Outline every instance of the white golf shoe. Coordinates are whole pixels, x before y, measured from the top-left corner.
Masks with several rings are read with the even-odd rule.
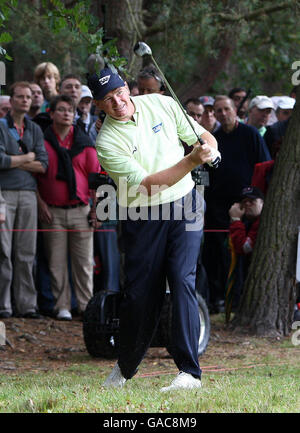
[[[123,387],[126,381],[126,379],[124,378],[118,365],[118,363],[116,363],[116,364],[111,372],[104,382],[103,385],[104,387],[108,387],[121,388]]]
[[[175,379],[171,382],[170,386],[164,387],[160,389],[161,392],[165,392],[174,390],[179,389],[192,389],[201,388],[202,384],[201,385],[201,380],[192,376],[191,374],[183,372],[179,372]]]
[[[65,309],[60,309],[58,312],[57,316],[56,314],[56,319],[59,320],[70,321],[72,320],[72,316],[69,310]]]

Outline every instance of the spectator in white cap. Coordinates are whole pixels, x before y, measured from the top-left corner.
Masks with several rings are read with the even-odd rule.
[[[82,85],[82,89],[81,98],[78,104],[78,110],[80,117],[81,121],[84,123],[85,129],[85,130],[88,134],[92,125],[96,120],[97,117],[92,115],[91,112],[92,103],[93,97],[91,92],[88,86],[84,85]]]
[[[277,103],[276,114],[278,121],[284,121],[288,119],[292,114],[293,108],[295,104],[295,99],[288,96],[282,96],[278,101]]]
[[[247,124],[257,128],[262,137],[265,135],[266,129],[266,125],[267,125],[273,109],[274,109],[274,105],[271,99],[264,95],[259,95],[252,99],[249,105],[249,110]]]
[[[276,118],[277,120],[273,123],[268,125],[264,138],[265,141],[272,157],[274,160],[282,144],[284,136],[286,132],[288,125],[290,119],[292,114],[293,108],[295,104],[295,99],[287,96],[283,96],[279,97],[276,97]]]

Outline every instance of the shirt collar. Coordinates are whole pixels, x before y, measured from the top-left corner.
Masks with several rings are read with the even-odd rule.
[[[5,117],[6,117],[8,126],[10,128],[14,128],[14,120],[11,115],[10,112],[8,112]],[[28,120],[29,120],[26,116],[25,114],[24,119],[24,131],[27,128],[28,124]]]
[[[90,116],[91,118],[90,113],[88,113],[86,118],[84,121],[81,117],[81,119],[84,124],[88,124],[89,126],[90,120]]]

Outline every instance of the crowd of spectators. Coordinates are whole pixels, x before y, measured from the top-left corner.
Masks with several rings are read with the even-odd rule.
[[[49,61],[35,67],[32,82],[20,81],[13,84],[8,94],[0,97],[0,318],[8,318],[13,315],[34,319],[47,314],[61,320],[71,320],[76,313],[80,318],[94,292],[100,289],[120,291],[120,258],[117,235],[117,221],[102,222],[101,227],[96,215],[96,194],[89,182],[90,175],[101,172],[95,149],[95,140],[104,120],[104,114],[94,106],[91,91],[77,75],[71,74],[62,77],[57,67]],[[256,231],[260,212],[250,216],[257,199],[262,206],[276,155],[281,144],[295,103],[295,98],[290,96],[250,95],[243,87],[236,87],[221,95],[196,95],[183,102],[187,113],[196,121],[215,136],[223,159],[218,169],[209,169],[209,185],[205,189],[206,212],[205,217],[205,229],[198,269],[201,274],[200,289],[212,313],[223,311],[230,260],[228,232],[233,236],[238,254],[248,254],[253,248],[254,237],[247,235],[249,224],[243,220],[249,218]],[[139,72],[135,80],[128,84],[132,97],[145,94],[166,92],[163,80],[151,64]],[[237,303],[242,289],[242,282],[237,293]]]

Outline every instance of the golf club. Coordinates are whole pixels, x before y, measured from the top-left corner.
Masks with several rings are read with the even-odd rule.
[[[200,144],[204,144],[203,140],[197,133],[191,121],[182,105],[176,95],[169,83],[164,74],[159,67],[152,54],[151,48],[144,42],[137,42],[134,47],[134,52],[137,56],[142,57],[146,55],[150,56],[152,61],[157,69],[161,75],[170,93],[181,109],[185,117],[192,129],[196,137]],[[213,167],[213,168],[217,168],[219,163],[221,159],[218,155],[209,165]]]

